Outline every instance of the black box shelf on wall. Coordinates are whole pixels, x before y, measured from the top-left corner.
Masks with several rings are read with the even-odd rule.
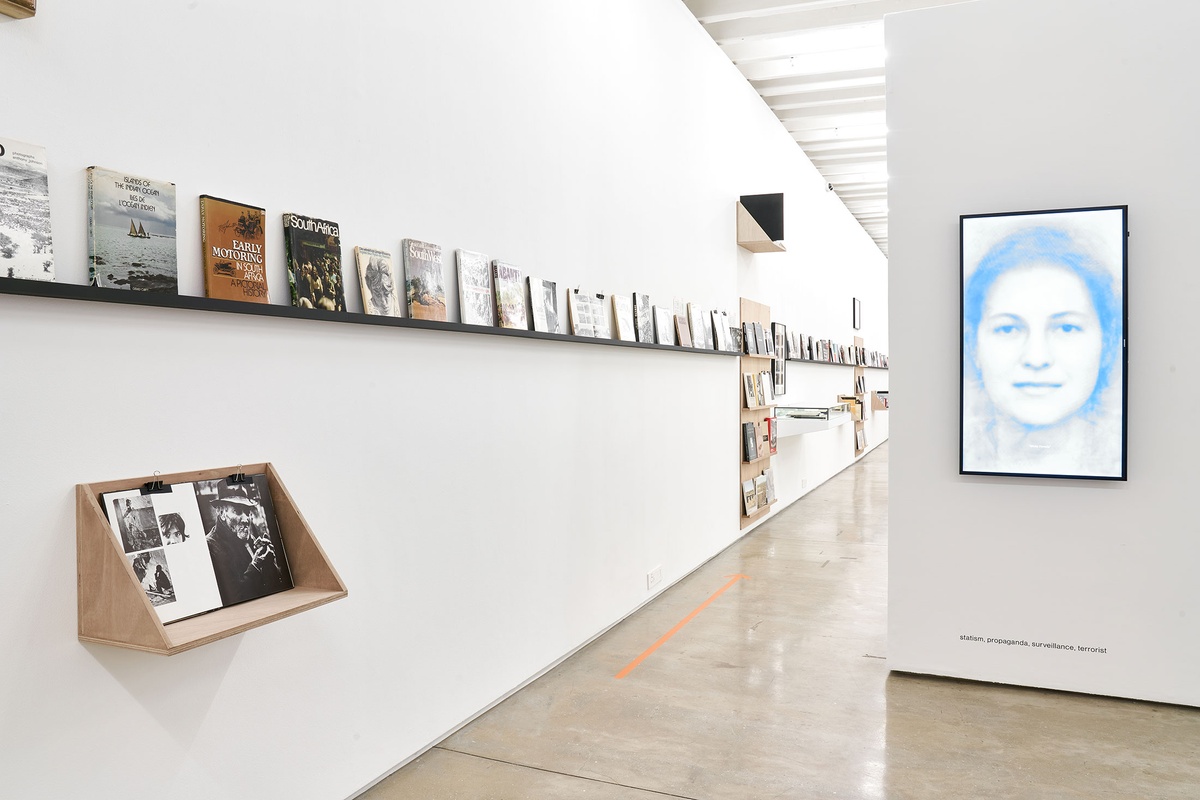
[[[784,234],[783,193],[747,195],[741,196],[737,205],[737,235],[738,245],[753,252],[782,252],[786,249],[783,244]]]

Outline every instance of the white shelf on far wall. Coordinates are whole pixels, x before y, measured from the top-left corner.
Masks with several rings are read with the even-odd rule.
[[[853,416],[848,412],[833,414],[827,419],[804,419],[788,417],[777,417],[778,431],[778,437],[785,437],[813,433],[832,429],[851,422]]]

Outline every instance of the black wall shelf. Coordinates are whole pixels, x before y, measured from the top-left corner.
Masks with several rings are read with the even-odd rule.
[[[457,323],[382,316],[355,312],[336,312],[269,304],[260,304],[185,295],[145,292],[12,278],[0,278],[0,294],[140,306],[311,320],[316,321],[477,334],[570,342],[584,344],[626,347],[654,350],[693,353],[702,355],[736,357],[739,353],[698,348],[576,336]]]
[[[888,367],[884,367],[864,365],[858,365],[851,363],[846,363],[830,362],[818,360],[791,358],[785,360],[791,362],[825,366],[844,367],[848,367],[852,368],[857,366],[865,369],[888,370]]]

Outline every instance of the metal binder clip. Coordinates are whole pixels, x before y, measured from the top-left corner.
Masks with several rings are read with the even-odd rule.
[[[155,493],[166,493],[171,491],[170,487],[165,486],[160,478],[156,477],[160,474],[157,470],[153,472],[154,480],[144,483],[140,492],[142,496]]]

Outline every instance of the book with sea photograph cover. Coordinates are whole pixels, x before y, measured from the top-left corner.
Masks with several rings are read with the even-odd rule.
[[[462,323],[492,327],[496,322],[491,263],[487,255],[477,252],[458,248],[455,252],[458,275],[460,318]]]
[[[129,174],[92,166],[87,168],[89,281],[91,286],[178,294],[178,272],[176,242],[176,189],[173,183],[142,178]]]
[[[360,283],[364,312],[370,315],[397,317],[402,316],[393,257],[391,252],[378,249],[355,246],[354,252]]]
[[[230,483],[228,478],[168,485],[163,491],[144,494],[141,488],[101,494],[100,501],[109,523],[146,595],[164,624],[197,614],[290,589],[293,585],[265,474],[248,475],[243,483]]]
[[[0,137],[0,277],[53,281],[55,276],[52,241],[46,152],[44,147]]]
[[[407,238],[402,240],[402,254],[407,302],[410,318],[417,319],[443,321],[447,320],[443,269],[442,264],[442,249],[440,245]]]
[[[207,195],[201,195],[199,199],[202,257],[206,297],[257,303],[268,303],[269,299],[265,268],[265,209]]]
[[[342,272],[340,232],[338,223],[286,212],[283,216],[285,250],[292,305],[299,308],[320,309],[330,311],[345,311],[345,298]]]
[[[497,320],[500,327],[512,329],[529,330],[528,316],[526,306],[526,290],[520,269],[514,265],[500,260],[493,260],[492,265]]]

